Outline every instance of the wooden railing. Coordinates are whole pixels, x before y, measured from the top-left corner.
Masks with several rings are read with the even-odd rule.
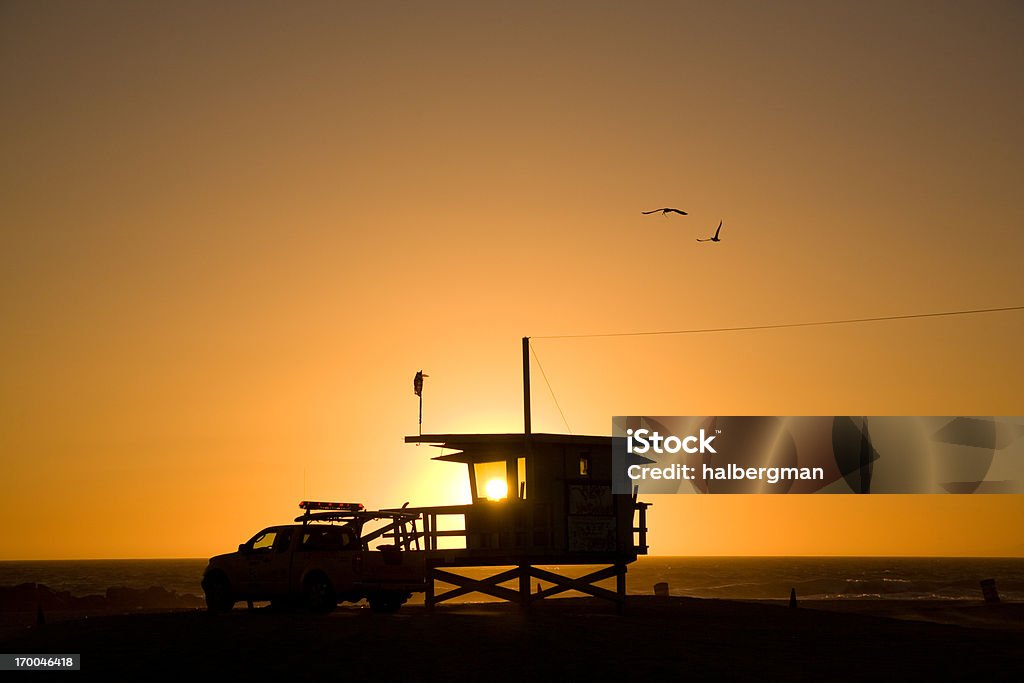
[[[646,539],[647,532],[646,513],[648,507],[652,507],[653,503],[638,502],[638,487],[634,487],[632,498],[633,510],[639,513],[637,522],[637,526],[632,527],[632,532],[640,534],[636,540],[634,548],[637,554],[646,555],[649,548]]]
[[[463,505],[410,508],[406,505],[399,509],[386,511],[409,513],[411,514],[373,533],[393,541],[395,546],[402,550],[421,550],[430,551],[439,549],[438,539],[449,537],[466,537],[465,522],[465,514],[468,507]],[[462,516],[462,529],[438,529],[438,517]]]

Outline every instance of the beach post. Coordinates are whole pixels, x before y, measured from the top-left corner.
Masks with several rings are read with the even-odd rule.
[[[789,601],[789,608],[797,608],[797,599],[795,587],[791,589]]]
[[[615,566],[616,574],[616,594],[617,598],[616,603],[617,613],[621,615],[625,609],[626,591],[626,578],[627,566],[624,564],[618,564]]]
[[[37,582],[34,586],[35,598],[36,596],[37,609],[36,622],[37,626],[41,626],[45,624],[45,617],[41,601],[39,595],[39,585]]]
[[[998,603],[1000,601],[994,577],[989,579],[980,580],[980,584],[983,596],[986,603]]]

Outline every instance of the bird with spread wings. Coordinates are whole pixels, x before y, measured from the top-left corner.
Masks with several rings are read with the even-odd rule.
[[[705,242],[709,241],[714,242],[720,242],[719,233],[720,233],[723,221],[720,221],[719,225],[713,237],[708,238],[704,239],[697,238],[697,242]]]
[[[671,212],[677,213],[681,215],[687,215],[687,212],[674,208],[667,207],[648,211],[640,212],[644,215],[655,214],[660,212],[663,216],[667,216]]]

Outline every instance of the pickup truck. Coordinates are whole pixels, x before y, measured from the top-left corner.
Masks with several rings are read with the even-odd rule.
[[[416,551],[403,551],[392,545],[381,545],[371,551],[368,543],[415,517],[396,512],[364,512],[359,504],[303,503],[306,515],[295,520],[303,523],[274,526],[263,529],[233,552],[211,558],[201,581],[208,609],[213,612],[229,611],[236,602],[270,601],[272,606],[300,605],[313,612],[330,612],[342,601],[355,602],[365,598],[375,612],[395,612],[416,592],[426,591],[424,554]],[[389,523],[364,536],[363,523],[383,519]],[[327,505],[358,506],[358,510],[347,508],[332,508],[335,512],[311,514]]]

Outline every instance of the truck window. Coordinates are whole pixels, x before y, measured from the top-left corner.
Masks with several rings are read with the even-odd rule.
[[[250,548],[254,551],[264,551],[269,552],[273,545],[277,535],[277,531],[265,531],[254,537],[250,542]]]
[[[300,550],[312,552],[324,552],[339,551],[344,549],[344,540],[342,536],[342,529],[335,527],[321,527],[319,528],[307,528],[304,532],[300,546]]]
[[[288,550],[290,546],[291,536],[292,529],[283,529],[277,533],[277,540],[274,546],[276,552],[280,553]]]

